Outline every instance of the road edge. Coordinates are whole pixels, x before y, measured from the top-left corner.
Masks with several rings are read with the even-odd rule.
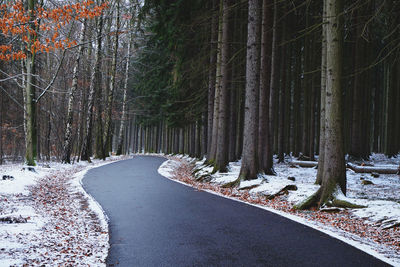
[[[216,195],[221,197],[239,202],[259,208],[268,211],[286,218],[311,228],[326,234],[331,237],[339,240],[358,249],[363,251],[368,254],[386,263],[395,267],[400,267],[400,263],[395,262],[378,252],[373,250],[371,246],[358,242],[359,241],[349,239],[334,232],[327,229],[320,228],[319,226],[308,221],[303,218],[267,207],[251,203],[215,192],[215,191],[204,189],[202,191]],[[173,161],[177,164],[181,164],[178,160],[169,159],[164,156],[167,160],[162,163],[157,170],[160,175],[170,180],[192,188],[195,188],[191,185],[178,180],[173,179],[171,174],[170,174],[165,170],[159,170],[165,167],[169,162]]]

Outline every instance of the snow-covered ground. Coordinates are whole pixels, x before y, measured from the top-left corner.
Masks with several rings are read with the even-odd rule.
[[[123,157],[111,157],[104,161],[93,160],[93,163],[81,162],[69,165],[54,162],[46,163],[40,163],[31,171],[23,168],[22,164],[6,164],[0,166],[0,266],[54,266],[100,266],[105,265],[105,261],[108,251],[108,224],[105,216],[100,206],[82,189],[81,182],[82,177],[89,169],[125,158]]]
[[[348,168],[347,173],[347,197],[343,196],[338,197],[356,204],[367,206],[366,208],[356,209],[341,209],[334,213],[317,211],[299,211],[293,210],[293,206],[316,192],[319,186],[314,184],[317,172],[317,168],[304,168],[293,166],[289,157],[284,163],[275,163],[276,176],[260,175],[258,180],[242,181],[237,189],[224,189],[220,186],[237,179],[240,169],[240,161],[229,163],[229,173],[219,173],[211,174],[212,168],[204,165],[204,160],[199,161],[186,157],[172,158],[160,167],[159,173],[171,179],[175,179],[200,189],[238,200],[243,201],[268,209],[316,228],[345,241],[381,258],[394,265],[400,266],[400,229],[399,225],[400,219],[400,176],[395,174],[390,175],[382,174],[375,178],[369,173],[356,173]],[[389,166],[394,167],[399,166],[400,157],[389,159],[380,154],[373,154],[368,164],[376,166]],[[298,190],[287,190],[273,199],[267,200],[289,185],[295,185]],[[199,183],[194,180],[200,177],[209,177],[209,183]],[[363,185],[365,180],[371,181],[373,184]]]
[[[82,188],[81,181],[87,170],[127,157],[112,157],[105,161],[95,161],[91,164],[83,162],[72,165],[67,165],[56,163],[39,163],[34,172],[27,170],[22,170],[23,166],[19,164],[0,165],[0,266],[58,266],[62,265],[81,266],[104,266],[108,250],[108,227],[106,218],[101,208]],[[242,182],[238,189],[223,189],[219,186],[237,179],[240,168],[240,162],[229,163],[229,173],[219,173],[211,174],[212,169],[203,165],[204,161],[197,161],[188,157],[170,157],[158,170],[161,174],[171,179],[223,196],[248,203],[275,212],[291,219],[318,229],[360,248],[396,266],[400,266],[400,226],[391,227],[400,221],[400,177],[396,175],[381,175],[375,178],[368,174],[359,174],[347,169],[348,189],[347,199],[351,202],[368,206],[367,208],[352,210],[342,210],[336,213],[313,211],[298,212],[292,209],[293,205],[314,193],[319,188],[315,184],[316,168],[292,168],[288,158],[286,163],[275,164],[276,176],[260,176],[257,180]],[[368,163],[377,166],[398,166],[400,157],[396,159],[388,159],[382,155],[375,154]],[[287,185],[295,185],[297,189],[278,196],[271,200],[266,200],[269,196],[274,195]],[[208,176],[212,180],[208,183],[195,182],[192,172],[194,167],[197,171],[196,176]],[[373,184],[363,185],[364,180],[370,180]]]

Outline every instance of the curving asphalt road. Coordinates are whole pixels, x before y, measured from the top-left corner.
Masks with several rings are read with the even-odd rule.
[[[111,266],[315,266],[388,266],[385,263],[345,243],[313,229],[280,216],[261,209],[191,188],[169,180],[159,175],[157,169],[165,159],[157,157],[137,156],[132,159],[118,162],[90,170],[83,180],[85,190],[91,194],[102,206],[110,220],[110,248],[107,264]]]

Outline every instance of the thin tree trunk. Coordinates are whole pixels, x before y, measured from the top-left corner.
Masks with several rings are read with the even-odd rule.
[[[287,72],[286,64],[287,60],[287,52],[286,45],[281,47],[282,54],[281,55],[281,80],[279,94],[279,112],[278,119],[279,117],[278,124],[278,162],[284,162],[285,130],[285,112],[286,106],[285,99],[286,101]],[[284,42],[286,38],[286,25],[283,21],[284,24],[282,28],[283,33],[282,34],[282,41]]]
[[[84,20],[82,26],[80,34],[79,41],[80,45],[78,50],[78,54],[74,64],[72,83],[69,94],[68,105],[67,117],[66,121],[67,121],[64,140],[64,146],[62,160],[63,163],[71,163],[72,140],[72,136],[73,116],[74,115],[73,108],[75,100],[75,93],[77,89],[78,85],[78,75],[80,60],[84,50],[84,46],[82,45],[84,41],[86,28],[86,20]]]
[[[213,125],[214,111],[215,91],[216,69],[215,69],[217,61],[217,45],[218,39],[219,11],[217,12],[219,6],[217,0],[213,0],[213,11],[217,14],[213,14],[211,22],[211,28],[210,51],[210,61],[208,77],[208,109],[207,132],[207,159],[211,159],[211,148]]]
[[[322,42],[321,65],[321,92],[320,123],[320,130],[319,153],[319,162],[316,181],[315,184],[321,184],[324,171],[325,153],[325,106],[326,100],[325,98],[326,94],[327,62],[327,18],[327,6],[326,8],[327,1],[323,1],[323,6],[322,31]]]
[[[223,9],[223,5],[222,0],[220,2],[218,28],[218,39],[216,67],[216,78],[215,91],[213,109],[214,107],[213,116],[212,133],[210,143],[211,141],[210,151],[208,155],[207,161],[212,164],[214,164],[216,160],[217,145],[218,131],[218,125],[220,98],[221,74],[221,56],[223,23],[223,14],[222,16]]]
[[[25,158],[26,164],[31,166],[35,166],[36,155],[37,149],[36,145],[37,143],[36,129],[35,92],[34,80],[35,60],[35,54],[32,54],[32,51],[27,51],[26,54],[25,64],[24,64],[26,73],[25,76],[25,93],[26,123],[26,151]],[[27,3],[28,7],[28,11],[30,18],[29,26],[32,30],[36,27],[34,25],[35,17],[35,10],[36,0],[28,0]],[[35,37],[28,33],[28,42],[32,44],[35,40]]]
[[[270,132],[269,128],[270,124],[269,112],[270,102],[271,60],[272,42],[272,35],[271,31],[273,24],[273,14],[272,10],[273,6],[273,0],[263,0],[262,9],[262,22],[261,45],[260,72],[260,87],[259,110],[259,122],[258,145],[258,150],[259,154],[258,156],[260,168],[266,174],[270,175],[274,174],[273,168],[271,143],[269,142],[270,138]]]
[[[228,135],[227,131],[228,123],[228,107],[229,93],[228,88],[230,77],[230,72],[229,68],[231,64],[229,64],[230,56],[230,50],[229,46],[230,38],[230,31],[231,25],[230,18],[231,0],[223,0],[222,28],[221,47],[221,73],[219,93],[218,127],[216,161],[214,165],[214,171],[227,172],[228,156]]]
[[[111,141],[110,134],[111,136],[111,131],[113,102],[114,94],[116,83],[116,68],[118,53],[119,41],[120,19],[120,4],[119,0],[117,0],[117,6],[116,29],[116,33],[114,39],[114,46],[112,63],[111,68],[111,76],[108,93],[107,98],[107,104],[105,113],[106,119],[105,117],[104,132],[103,141],[104,149],[103,147],[104,155],[102,156],[106,157],[109,156],[109,152],[112,150],[110,141]]]
[[[128,87],[129,69],[130,61],[131,45],[133,37],[133,35],[131,35],[128,45],[126,61],[125,70],[125,75],[123,93],[123,101],[121,122],[119,132],[118,142],[117,155],[121,155],[122,153],[122,148],[124,140],[123,136],[124,128],[125,130],[125,125],[127,114],[127,99]]]
[[[97,31],[96,35],[97,43],[95,58],[93,67],[91,75],[90,87],[89,91],[88,102],[86,125],[86,133],[82,150],[81,160],[85,160],[89,162],[91,161],[90,158],[92,151],[92,144],[93,122],[93,109],[97,92],[101,88],[98,88],[98,81],[100,77],[98,77],[100,73],[100,66],[101,62],[100,60],[101,56],[102,40],[102,32],[103,20],[101,16],[97,20]]]
[[[280,70],[280,50],[278,45],[280,38],[280,26],[278,22],[279,20],[279,0],[274,0],[274,12],[273,29],[271,63],[271,72],[270,87],[269,110],[269,142],[268,146],[272,152],[267,154],[267,162],[271,163],[272,167],[274,148],[275,127],[276,115],[276,99],[278,91],[280,76],[279,78]]]

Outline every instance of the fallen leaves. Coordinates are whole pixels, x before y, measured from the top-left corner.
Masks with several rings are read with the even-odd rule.
[[[82,165],[59,165],[56,169],[50,170],[46,176],[39,177],[34,185],[30,186],[27,194],[18,194],[2,195],[0,201],[0,214],[9,214],[18,213],[20,207],[30,207],[34,209],[29,214],[34,218],[23,216],[27,221],[25,228],[6,228],[12,231],[2,229],[0,233],[1,244],[0,249],[0,260],[6,260],[8,265],[15,266],[100,266],[105,265],[105,258],[108,252],[108,231],[107,226],[102,224],[99,218],[90,208],[89,202],[76,181],[73,182],[74,175],[87,167]],[[123,159],[119,157],[109,161]]]

